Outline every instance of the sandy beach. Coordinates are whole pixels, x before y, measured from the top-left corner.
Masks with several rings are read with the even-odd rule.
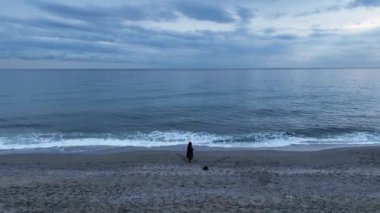
[[[212,150],[196,151],[194,162],[189,163],[184,159],[185,152],[180,150],[137,150],[118,150],[82,153],[32,153],[0,154],[0,212],[175,212],[329,212],[380,212],[380,147],[356,147],[307,152],[252,150]],[[208,171],[201,170],[204,166],[208,166]]]

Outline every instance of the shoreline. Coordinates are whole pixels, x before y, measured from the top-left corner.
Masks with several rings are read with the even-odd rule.
[[[183,144],[181,145],[159,146],[148,147],[138,146],[66,146],[60,147],[38,148],[12,149],[0,149],[0,155],[31,153],[39,154],[40,153],[67,153],[65,154],[74,153],[93,154],[112,153],[123,152],[146,151],[181,151],[186,150],[187,144]],[[194,146],[196,150],[201,152],[206,151],[282,151],[305,152],[310,152],[327,150],[334,149],[341,149],[360,148],[373,147],[375,148],[380,147],[380,144],[325,144],[303,145],[298,144],[296,145],[292,145],[277,147],[234,147],[200,146]]]
[[[0,153],[0,166],[6,166],[23,165],[28,166],[32,165],[43,166],[56,165],[65,166],[71,163],[79,164],[85,161],[89,163],[101,162],[114,162],[123,161],[123,163],[137,164],[148,164],[152,163],[174,165],[187,164],[186,155],[186,146],[177,146],[173,147],[162,147],[148,148],[138,147],[108,148],[95,149],[91,151],[78,149],[72,147],[68,150],[25,150],[21,152]],[[222,158],[235,159],[235,161],[258,161],[262,163],[274,161],[285,162],[290,165],[299,166],[297,165],[319,166],[325,163],[348,166],[357,166],[359,160],[355,154],[368,155],[378,155],[379,159],[373,159],[376,163],[380,163],[380,150],[380,146],[353,146],[351,147],[333,147],[321,149],[306,150],[292,149],[235,149],[223,148],[195,147],[195,157],[192,163],[205,164],[212,162],[217,158]]]
[[[185,158],[185,150],[111,150],[100,152],[72,153],[17,153],[0,155],[0,210],[5,212],[22,211],[73,211],[94,212],[117,211],[137,212],[146,211],[165,211],[184,212],[189,211],[204,212],[215,211],[219,212],[254,211],[265,212],[269,211],[292,212],[296,211],[373,212],[380,208],[380,146],[331,149],[307,152],[270,150],[200,150],[195,147],[195,157],[193,163],[188,163]],[[204,166],[208,166],[208,171],[201,170]]]

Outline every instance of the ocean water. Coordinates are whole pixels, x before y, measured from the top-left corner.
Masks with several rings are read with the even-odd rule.
[[[158,70],[0,70],[0,149],[21,149],[78,146],[164,146],[184,144],[191,140],[196,145],[218,147],[277,147],[301,144],[305,145],[328,144],[380,144],[380,70],[374,69],[268,69]]]

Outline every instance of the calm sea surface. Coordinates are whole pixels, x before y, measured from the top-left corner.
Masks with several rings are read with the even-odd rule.
[[[380,70],[372,69],[258,69],[256,70],[0,70],[0,149],[13,149],[46,147],[103,145],[116,146],[155,146],[183,144],[190,140],[197,144],[226,147],[267,147],[284,146],[292,144],[369,144],[380,143]]]

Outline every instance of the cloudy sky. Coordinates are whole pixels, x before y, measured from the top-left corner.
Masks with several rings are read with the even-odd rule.
[[[380,67],[380,0],[222,0],[87,0],[0,0],[0,68],[146,68],[255,67]]]

